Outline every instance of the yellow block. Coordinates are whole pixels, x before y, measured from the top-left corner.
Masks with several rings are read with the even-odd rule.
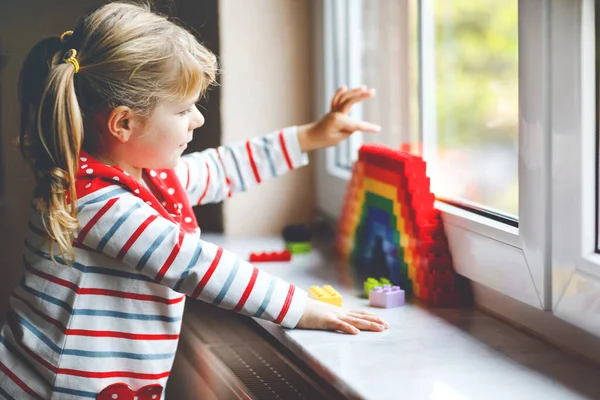
[[[331,304],[342,308],[342,297],[332,286],[328,285],[324,285],[321,289],[317,286],[313,286],[309,289],[308,293],[311,298]]]

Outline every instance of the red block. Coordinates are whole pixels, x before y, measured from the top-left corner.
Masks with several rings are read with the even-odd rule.
[[[269,252],[255,253],[251,253],[249,259],[250,262],[276,262],[291,261],[291,252],[288,250],[284,250],[279,252]]]

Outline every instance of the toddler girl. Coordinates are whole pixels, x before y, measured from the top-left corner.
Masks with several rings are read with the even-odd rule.
[[[357,334],[359,329],[381,331],[387,327],[383,321],[369,313],[350,311],[308,299],[306,292],[263,272],[227,250],[202,240],[191,206],[218,201],[308,163],[306,151],[336,144],[356,130],[378,131],[377,125],[350,120],[347,114],[352,105],[374,95],[369,89],[339,90],[334,97],[331,112],[314,124],[287,128],[253,140],[181,156],[196,129],[205,122],[195,105],[216,77],[216,58],[187,31],[143,6],[112,2],[91,13],[71,32],[39,42],[26,58],[19,82],[22,108],[20,140],[22,153],[32,167],[37,182],[22,262],[25,272],[11,298],[9,314],[0,334],[0,395],[9,399],[161,399],[175,354],[186,296],[292,328],[328,329]]]

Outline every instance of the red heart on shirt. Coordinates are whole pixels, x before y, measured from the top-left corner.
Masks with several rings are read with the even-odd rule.
[[[163,389],[161,385],[155,384],[145,386],[134,392],[130,386],[124,383],[117,383],[109,386],[102,390],[97,396],[97,400],[155,400],[160,399]]]

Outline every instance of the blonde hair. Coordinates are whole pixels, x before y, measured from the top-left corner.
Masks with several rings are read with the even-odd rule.
[[[192,96],[200,89],[202,93],[215,81],[217,70],[216,57],[189,32],[164,16],[153,12],[149,5],[118,2],[103,5],[83,18],[72,34],[44,39],[34,46],[23,65],[19,81],[19,89],[21,106],[21,127],[19,139],[22,155],[32,168],[36,179],[34,201],[43,221],[46,233],[50,241],[50,255],[54,261],[53,248],[55,243],[61,256],[68,264],[74,260],[73,241],[78,226],[75,181],[81,147],[93,146],[98,140],[94,135],[84,136],[84,128],[99,111],[111,110],[119,106],[126,106],[147,117],[159,103],[166,101],[181,101]],[[76,49],[79,70],[76,74],[75,65],[64,61],[65,54],[71,49]]]

